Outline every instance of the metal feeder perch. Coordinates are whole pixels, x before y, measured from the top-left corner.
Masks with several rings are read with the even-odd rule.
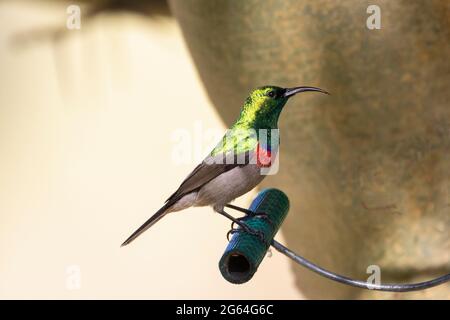
[[[249,210],[259,213],[263,213],[267,215],[264,219],[259,216],[252,217],[248,216],[242,220],[250,228],[256,231],[262,232],[267,243],[265,245],[258,236],[244,232],[238,232],[234,233],[219,263],[219,267],[222,274],[225,279],[232,283],[241,284],[250,280],[254,275],[267,252],[274,237],[279,229],[287,214],[289,209],[289,199],[283,192],[277,189],[265,189],[259,193],[250,206]]]
[[[395,283],[389,284],[376,284],[350,278],[327,270],[307,260],[273,239],[279,229],[287,214],[289,209],[289,202],[288,198],[281,190],[271,188],[261,191],[254,200],[249,209],[252,212],[266,214],[263,216],[246,216],[241,220],[252,230],[264,234],[265,244],[258,235],[248,233],[238,228],[229,243],[222,257],[219,262],[219,269],[224,278],[228,281],[235,284],[241,284],[250,280],[255,273],[271,245],[277,250],[291,259],[298,264],[322,276],[334,281],[347,285],[365,289],[382,291],[401,292],[422,290],[436,286],[450,281],[450,273],[424,282],[399,284]]]

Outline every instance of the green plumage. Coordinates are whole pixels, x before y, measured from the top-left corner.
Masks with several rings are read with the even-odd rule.
[[[285,89],[273,86],[264,86],[253,91],[245,101],[240,114],[236,122],[227,132],[217,146],[213,150],[210,155],[215,156],[232,152],[237,155],[250,151],[255,150],[259,140],[260,133],[267,134],[267,146],[264,147],[271,149],[270,129],[277,129],[279,116],[288,99],[282,95]],[[259,131],[262,129],[267,129],[267,132]]]
[[[224,205],[252,189],[263,179],[260,170],[254,170],[255,166],[249,164],[256,164],[260,168],[270,166],[272,154],[277,151],[279,141],[271,135],[273,129],[277,129],[279,115],[289,98],[301,92],[313,91],[327,93],[320,88],[303,86],[291,88],[282,88],[274,86],[265,86],[253,90],[245,101],[238,119],[212,152],[190,173],[175,192],[166,200],[165,204],[130,236],[122,245],[127,245],[168,213],[182,210],[192,206],[199,206],[212,205],[217,212],[224,214],[223,209]],[[246,161],[256,159],[256,162]]]

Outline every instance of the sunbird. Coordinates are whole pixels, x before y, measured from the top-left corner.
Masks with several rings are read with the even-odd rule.
[[[278,119],[287,101],[296,94],[309,91],[330,94],[324,90],[316,87],[302,86],[290,88],[283,88],[275,86],[263,86],[253,90],[245,101],[238,118],[219,143],[212,151],[185,179],[174,193],[168,198],[163,206],[130,236],[121,246],[127,245],[169,213],[199,206],[212,206],[214,211],[228,218],[241,227],[244,231],[258,235],[264,242],[263,235],[248,228],[241,219],[236,219],[225,211],[225,207],[240,211],[248,215],[264,217],[265,213],[258,213],[230,204],[233,200],[250,191],[262,181],[266,175],[261,173],[261,169],[270,167],[272,157],[278,153],[278,140],[275,144],[269,136],[262,140],[260,132],[267,132],[270,137],[271,130],[278,130]]]

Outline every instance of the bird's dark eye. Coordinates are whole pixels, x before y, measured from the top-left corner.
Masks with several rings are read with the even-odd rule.
[[[270,91],[267,93],[267,97],[268,96],[272,98],[274,98],[276,96],[275,91]]]

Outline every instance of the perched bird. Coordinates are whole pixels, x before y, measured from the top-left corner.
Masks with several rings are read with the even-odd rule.
[[[313,91],[329,94],[320,88],[303,86],[291,88],[282,88],[274,86],[265,86],[253,90],[245,101],[239,117],[220,142],[212,151],[187,177],[175,192],[168,198],[163,206],[129,237],[121,246],[127,245],[162,218],[169,213],[179,211],[194,206],[213,206],[214,211],[218,212],[239,225],[245,231],[252,232],[244,223],[225,212],[223,208],[228,207],[249,214],[259,214],[230,204],[236,198],[250,191],[262,181],[266,175],[262,173],[260,169],[270,167],[272,159],[278,151],[278,141],[273,142],[271,131],[278,129],[278,121],[280,114],[289,98],[301,92]],[[265,133],[267,137],[262,137],[261,131]]]

